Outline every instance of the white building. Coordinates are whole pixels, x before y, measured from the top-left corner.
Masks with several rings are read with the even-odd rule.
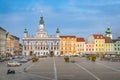
[[[45,27],[44,24],[43,16],[39,17],[42,19],[40,19],[39,30],[38,28],[36,36],[32,37],[30,37],[29,38],[27,29],[24,30],[23,45],[23,55],[30,56],[50,56],[48,55],[52,56],[54,55],[56,56],[60,55],[60,49],[59,51],[60,46],[60,42],[59,35],[60,32],[58,28],[57,28],[56,32],[56,36],[49,36],[48,37],[47,32],[44,28]]]
[[[85,53],[85,42],[84,38],[80,37],[76,39],[76,53],[80,55],[81,53],[81,55]]]

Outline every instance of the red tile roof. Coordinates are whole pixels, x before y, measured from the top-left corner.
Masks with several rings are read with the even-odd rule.
[[[105,41],[105,43],[113,43],[112,39],[109,37],[104,37]]]
[[[67,37],[72,38],[76,38],[76,36],[60,36],[60,38],[69,38]]]
[[[104,36],[101,34],[93,34],[94,39],[104,39]]]
[[[85,42],[84,38],[77,38],[77,42]]]

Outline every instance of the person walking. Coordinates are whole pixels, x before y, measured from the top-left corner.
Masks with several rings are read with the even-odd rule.
[[[24,68],[24,72],[26,72],[26,68]]]

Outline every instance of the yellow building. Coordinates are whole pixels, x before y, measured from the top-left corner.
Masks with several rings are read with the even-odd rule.
[[[84,54],[85,52],[85,42],[84,38],[77,38],[76,41],[76,51],[77,55]]]
[[[19,41],[19,38],[15,36],[8,33],[6,39],[6,50],[7,56],[16,55],[20,52],[20,48],[21,48]]]
[[[60,36],[60,51],[62,55],[76,55],[76,36]]]
[[[105,52],[106,54],[110,54],[114,53],[114,44],[111,38],[109,37],[105,37]]]
[[[105,53],[105,40],[103,35],[101,34],[95,34],[91,35],[88,39],[88,42],[90,42],[94,44],[94,52],[97,54]]]

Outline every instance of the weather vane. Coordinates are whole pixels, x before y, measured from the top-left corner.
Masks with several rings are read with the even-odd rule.
[[[40,10],[40,14],[42,15],[43,14],[43,10]]]

